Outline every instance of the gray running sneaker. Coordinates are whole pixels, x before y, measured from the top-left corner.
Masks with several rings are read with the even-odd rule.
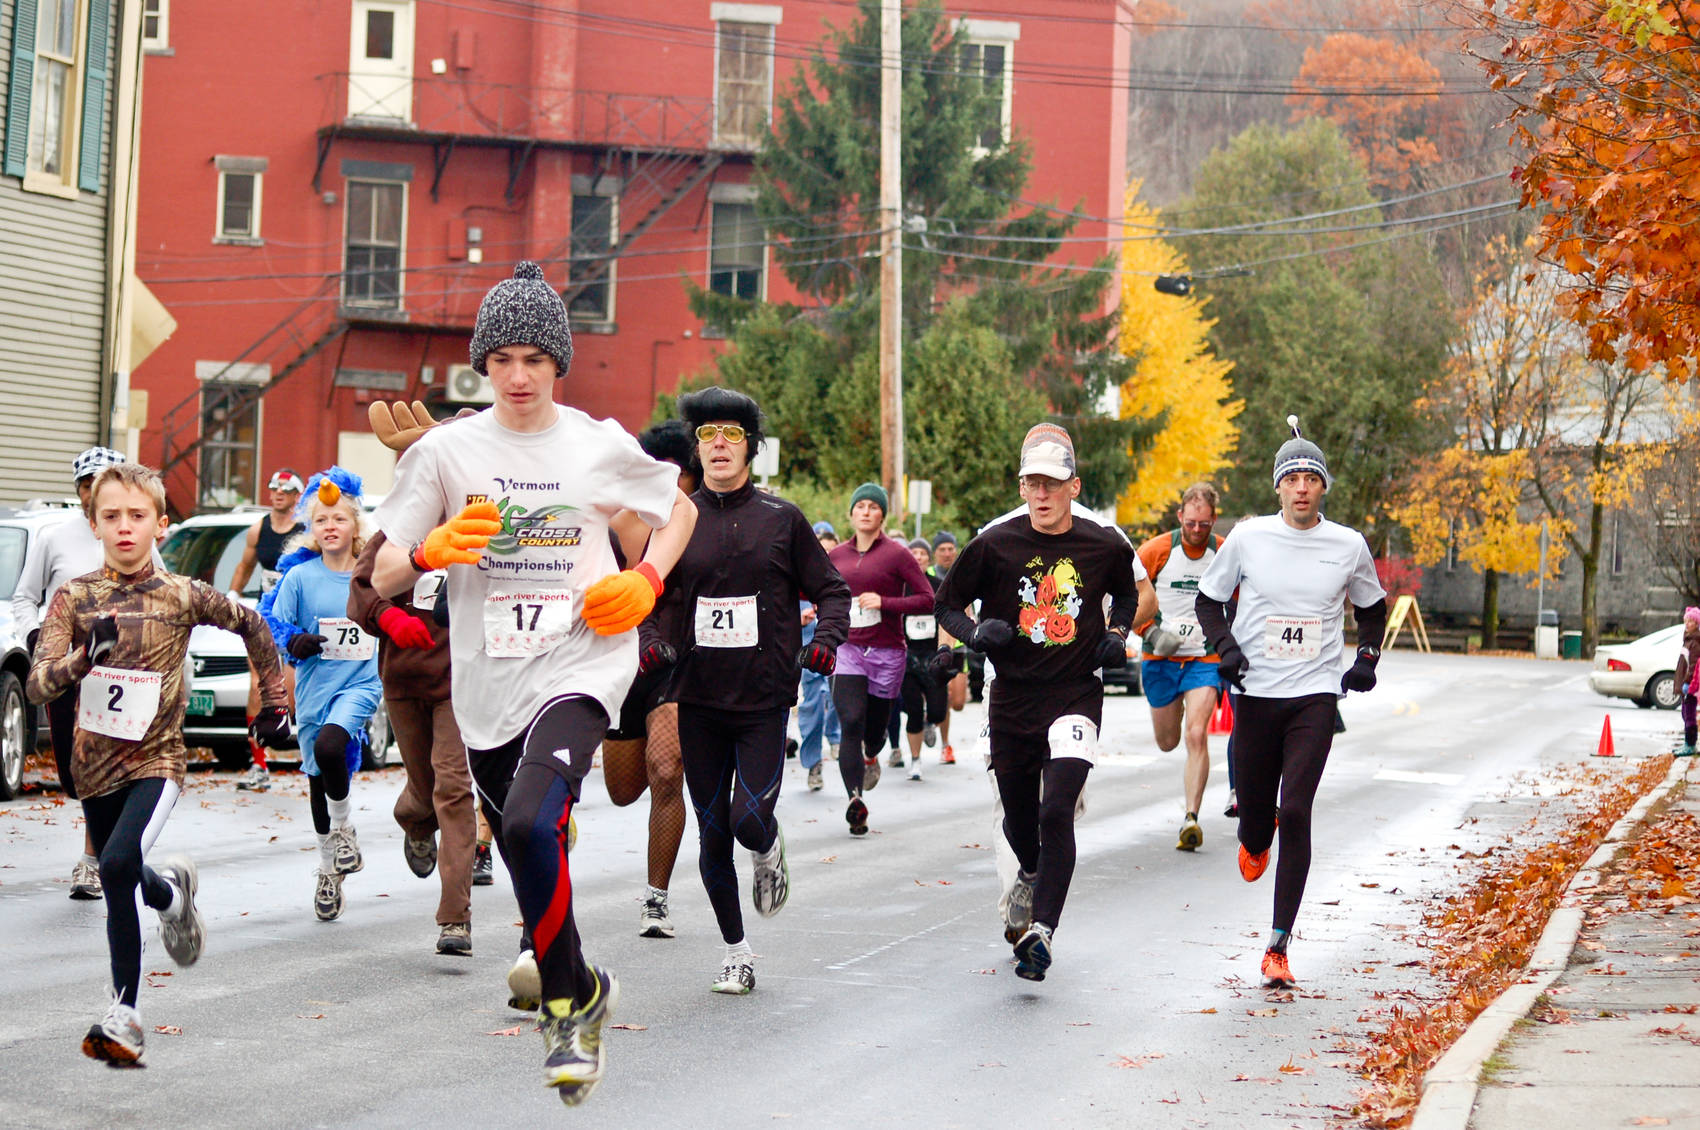
[[[890,767],[895,768],[902,768],[904,764],[904,757],[901,749],[894,747],[889,753],[886,764]]]
[[[1005,926],[1005,940],[1013,945],[1027,931],[1031,924],[1034,885],[1037,877],[1036,872],[1031,873],[1019,871],[1009,894]]]
[[[507,976],[510,995],[508,1006],[512,1009],[524,1012],[536,1012],[541,1006],[541,979],[534,953],[531,949],[522,949]]]
[[[363,867],[363,861],[354,826],[347,825],[340,828],[333,828],[330,834],[333,840],[333,864],[335,873],[340,876],[361,871]]]
[[[755,979],[752,956],[744,955],[738,958],[727,960],[723,965],[718,977],[711,986],[711,992],[732,995],[744,995],[750,993],[755,986]]]
[[[640,914],[640,937],[651,938],[675,938],[675,929],[671,923],[668,912],[668,892],[662,891],[647,896]]]
[[[314,908],[317,918],[322,921],[330,921],[339,917],[344,908],[344,900],[342,890],[342,874],[333,872],[329,873],[320,870],[315,872],[316,878],[314,901]]]
[[[938,743],[938,729],[936,724],[929,722],[925,724],[923,732],[923,743],[925,747],[930,748],[936,747]]]
[[[82,1042],[82,1050],[85,1055],[117,1067],[138,1066],[144,1049],[144,1036],[138,1012],[135,1008],[124,1004],[115,996],[103,1018],[89,1029]]]
[[[1017,962],[1015,971],[1018,977],[1033,981],[1043,981],[1052,962],[1052,929],[1042,923],[1033,923],[1013,946]]]
[[[807,771],[807,785],[810,791],[822,791],[823,781],[821,763],[817,763]]]
[[[103,889],[97,866],[80,858],[73,868],[69,897],[74,900],[101,900],[103,896]]]
[[[270,785],[270,775],[267,767],[256,764],[250,767],[249,771],[236,781],[237,790],[262,792],[269,791]]]
[[[880,759],[876,758],[864,758],[864,775],[862,787],[864,791],[872,790],[879,782],[882,771]]]
[[[606,1063],[606,1051],[603,1041],[603,1029],[618,1003],[620,992],[619,980],[609,971],[593,965],[590,970],[597,986],[590,1002],[574,1008],[569,1002],[552,1001],[541,1011],[541,1024],[546,1046],[544,1085],[556,1088],[564,1105],[575,1106],[583,1102],[604,1076]],[[571,1009],[563,1015],[555,1015],[555,1008],[566,1004]]]
[[[175,963],[182,967],[192,966],[198,959],[204,946],[205,932],[204,922],[195,905],[195,899],[198,888],[198,872],[192,860],[183,855],[170,855],[160,860],[153,868],[165,881],[181,893],[181,908],[174,914],[169,910],[159,910],[160,937],[164,947]]]
[[[754,868],[752,884],[752,903],[758,914],[765,918],[774,916],[785,906],[789,891],[789,877],[784,835],[782,827],[777,830],[775,843],[767,854],[751,851]]]
[[[426,878],[433,873],[437,865],[438,851],[435,835],[422,839],[417,839],[404,835],[404,858],[411,871],[420,878]]]
[[[470,922],[455,922],[442,925],[436,947],[436,951],[439,955],[468,956],[472,954]]]

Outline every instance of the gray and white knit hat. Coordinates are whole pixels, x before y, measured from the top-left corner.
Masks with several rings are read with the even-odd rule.
[[[1297,415],[1290,415],[1285,418],[1293,436],[1279,448],[1275,457],[1273,469],[1273,480],[1277,488],[1283,477],[1294,472],[1305,471],[1315,472],[1323,479],[1325,491],[1331,489],[1332,481],[1323,451],[1314,443],[1302,437]]]
[[[573,350],[567,312],[560,294],[545,281],[541,267],[536,262],[522,261],[516,265],[513,278],[497,283],[482,299],[470,345],[470,361],[477,373],[487,376],[486,358],[489,353],[505,346],[524,344],[540,347],[555,360],[558,368],[557,377],[565,377],[570,366]]]

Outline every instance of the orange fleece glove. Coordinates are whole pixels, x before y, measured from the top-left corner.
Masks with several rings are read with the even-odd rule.
[[[664,587],[659,575],[652,565],[644,561],[635,568],[602,578],[586,590],[582,614],[584,621],[600,635],[614,635],[635,629],[653,608]]]
[[[504,530],[500,513],[494,503],[486,501],[470,504],[458,515],[434,529],[414,549],[411,555],[414,564],[421,572],[444,568],[451,564],[476,564],[491,538]]]

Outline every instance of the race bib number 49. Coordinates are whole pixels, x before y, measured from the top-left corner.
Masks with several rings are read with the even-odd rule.
[[[485,599],[483,617],[486,655],[497,658],[533,656],[548,653],[566,639],[572,627],[574,611],[574,595],[571,590],[554,589],[539,591],[516,591],[490,594]]]
[[[362,631],[354,621],[346,618],[320,618],[318,625],[318,633],[326,638],[319,654],[321,659],[337,661],[367,661],[373,657],[375,644],[372,637]]]
[[[918,641],[926,641],[935,639],[937,635],[936,619],[933,615],[908,615],[904,620],[906,635],[908,639]]]
[[[694,636],[697,647],[730,648],[755,647],[759,638],[756,614],[756,596],[734,597],[697,597],[694,617]]]
[[[79,697],[78,726],[84,730],[127,741],[141,741],[156,716],[160,700],[163,677],[160,673],[95,666],[82,679]]]
[[[1323,621],[1318,617],[1293,617],[1271,616],[1266,619],[1264,638],[1264,656],[1271,659],[1314,659],[1320,654]]]

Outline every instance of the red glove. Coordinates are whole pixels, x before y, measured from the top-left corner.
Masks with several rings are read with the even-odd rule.
[[[397,646],[404,648],[431,648],[434,643],[429,630],[421,620],[398,607],[391,606],[383,610],[378,617],[379,626]]]

